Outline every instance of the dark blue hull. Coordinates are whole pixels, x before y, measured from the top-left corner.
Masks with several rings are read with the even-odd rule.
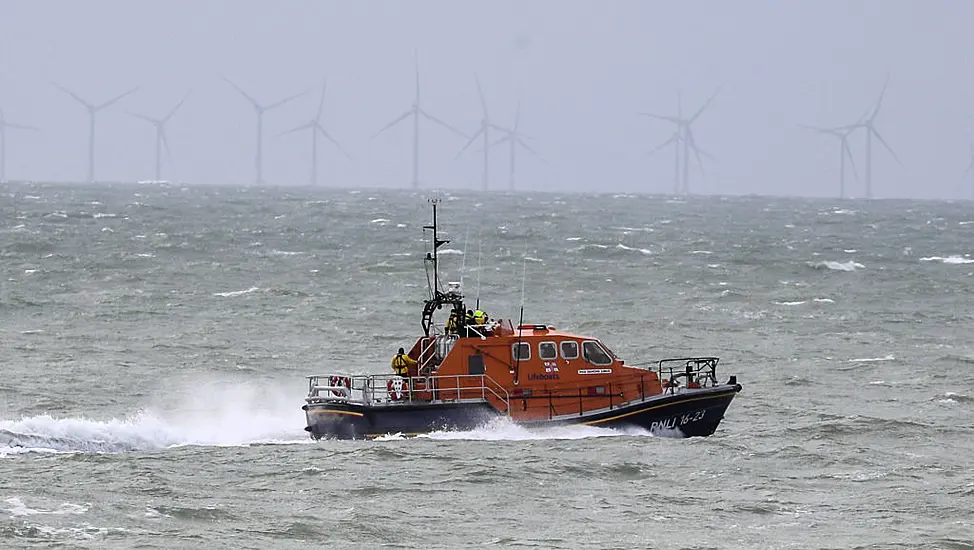
[[[468,430],[476,428],[503,414],[486,402],[464,403],[421,403],[366,406],[354,403],[336,402],[332,403],[317,403],[304,406],[308,424],[305,429],[314,439],[327,438],[356,439],[392,434],[415,435],[440,430]],[[697,391],[650,397],[643,401],[575,416],[564,416],[541,420],[522,421],[518,423],[527,427],[580,424],[611,428],[639,428],[656,434],[680,437],[708,436],[714,433],[734,397],[741,389],[741,385],[733,384]]]

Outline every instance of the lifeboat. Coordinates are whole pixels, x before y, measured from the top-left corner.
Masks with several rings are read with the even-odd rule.
[[[306,431],[314,438],[361,439],[391,434],[416,435],[438,430],[470,430],[501,416],[526,427],[579,424],[611,428],[637,428],[659,435],[679,437],[708,436],[714,433],[734,397],[742,388],[733,375],[723,384],[717,378],[719,358],[710,356],[675,358],[628,365],[598,338],[562,331],[552,325],[470,318],[459,283],[447,283],[444,289],[439,279],[437,250],[449,241],[438,238],[437,201],[432,201],[432,224],[423,228],[432,232],[431,248],[424,258],[429,278],[429,296],[422,313],[422,333],[406,354],[411,359],[405,375],[387,374],[359,375],[332,373],[309,376],[308,394],[305,399]]]

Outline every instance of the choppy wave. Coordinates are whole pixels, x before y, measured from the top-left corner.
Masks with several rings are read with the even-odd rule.
[[[295,406],[291,394],[272,395],[253,387],[228,387],[222,390],[207,389],[207,384],[201,384],[198,393],[183,400],[177,410],[163,411],[140,410],[122,418],[57,417],[52,415],[40,415],[11,420],[0,420],[0,456],[30,452],[93,452],[110,453],[155,450],[184,445],[213,446],[236,446],[260,444],[306,442],[303,413]]]
[[[926,257],[920,258],[920,261],[929,262],[937,262],[947,264],[969,264],[974,263],[974,258],[970,258],[956,255],[944,257],[936,256]]]
[[[535,440],[567,440],[604,437],[637,436],[653,436],[649,431],[636,428],[628,429],[614,429],[580,425],[543,427],[539,428],[529,428],[518,424],[506,418],[496,418],[473,430],[459,431],[435,431],[418,437],[422,438],[440,440],[520,441]],[[664,433],[654,435],[668,435]]]
[[[818,269],[826,269],[830,270],[850,272],[865,268],[866,266],[858,262],[851,260],[844,262],[830,261],[826,261],[814,263],[810,263],[811,267]]]

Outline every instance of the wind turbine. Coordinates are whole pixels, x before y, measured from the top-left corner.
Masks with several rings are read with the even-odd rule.
[[[95,150],[95,130],[96,114],[100,111],[110,106],[125,97],[133,93],[139,89],[138,87],[134,88],[119,95],[101,104],[92,104],[86,101],[70,90],[56,83],[51,83],[57,88],[67,94],[80,103],[88,109],[89,117],[89,147],[88,153],[89,161],[87,182],[94,182]]]
[[[504,132],[510,131],[491,123],[487,106],[479,79],[475,77],[478,93],[483,111],[483,117],[479,127],[466,144],[458,153],[455,158],[459,158],[467,148],[476,141],[478,137],[482,136],[483,140],[483,161],[482,190],[487,192],[489,185],[489,151],[490,147],[489,136],[489,130],[492,128]]]
[[[308,122],[281,133],[280,135],[287,134],[307,129],[311,129],[311,147],[312,155],[311,178],[310,182],[312,186],[316,186],[318,181],[317,174],[317,138],[319,133],[333,143],[338,150],[349,159],[351,158],[342,148],[339,144],[324,128],[320,123],[327,86],[327,79],[323,84],[318,110],[316,116]]]
[[[702,156],[712,157],[697,146],[692,131],[692,125],[708,107],[720,91],[719,87],[689,119],[682,116],[680,101],[678,95],[678,116],[667,116],[650,113],[640,113],[645,116],[674,123],[677,127],[674,134],[664,145],[673,142],[682,143],[683,178],[682,185],[682,194],[689,195],[689,157],[692,148],[699,167],[703,170]]]
[[[241,88],[224,76],[223,79],[241,94],[246,99],[251,103],[254,108],[257,115],[256,147],[255,162],[255,182],[258,186],[264,183],[262,173],[262,148],[263,126],[263,116],[265,112],[281,106],[305,93],[301,92],[285,98],[274,103],[263,105],[258,102]]]
[[[415,64],[415,73],[416,93],[414,102],[412,107],[390,122],[373,135],[371,140],[377,137],[400,122],[410,117],[413,117],[413,160],[412,183],[413,189],[418,189],[420,184],[419,179],[419,158],[420,138],[419,125],[420,115],[462,137],[468,137],[452,126],[428,113],[421,107],[420,98],[420,82],[418,64],[418,55],[414,50]]]
[[[521,105],[519,100],[517,107],[514,124],[512,129],[499,128],[499,130],[505,132],[506,135],[493,143],[493,147],[507,142],[509,145],[509,164],[510,172],[509,187],[510,191],[515,191],[515,176],[516,156],[517,146],[519,145],[529,152],[536,156],[544,162],[538,153],[525,143],[522,138],[529,137],[519,132],[519,127],[520,109]]]
[[[165,117],[158,119],[135,113],[129,113],[130,115],[148,122],[154,126],[156,131],[155,150],[155,182],[162,181],[161,176],[161,156],[163,147],[165,147],[167,154],[170,158],[171,165],[171,151],[165,133],[165,125],[180,108],[188,97],[188,93]]]
[[[804,125],[798,125],[803,128],[807,129],[838,138],[840,142],[840,199],[846,198],[845,174],[845,162],[847,157],[852,167],[854,175],[858,181],[857,169],[854,160],[848,141],[848,137],[855,127],[826,128]]]
[[[0,183],[6,183],[6,128],[33,130],[38,130],[37,128],[29,126],[11,123],[6,120],[2,109],[0,109]]]
[[[682,123],[678,122],[682,120],[682,107],[681,96],[678,92],[678,102],[677,117],[664,119],[678,124],[676,128],[669,138],[647,153],[648,158],[660,150],[673,143],[675,156],[674,163],[674,195],[681,195],[681,173],[680,162],[681,154],[680,149],[684,140],[682,134]],[[655,116],[649,115],[642,113],[646,116]]]
[[[901,167],[904,166],[898,157],[889,145],[876,129],[874,125],[874,122],[880,110],[883,99],[890,79],[887,77],[872,113],[867,115],[854,124],[841,128],[841,129],[850,131],[860,128],[865,129],[866,133],[865,170],[865,183],[866,187],[865,192],[867,200],[873,198],[871,172],[871,165],[872,155],[871,151],[872,137],[876,137],[887,151],[889,152]]]

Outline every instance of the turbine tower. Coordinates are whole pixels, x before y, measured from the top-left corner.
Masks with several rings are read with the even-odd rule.
[[[0,184],[6,183],[6,128],[32,130],[38,130],[37,128],[29,126],[11,123],[6,120],[2,109],[0,109]]]
[[[257,116],[255,167],[255,181],[256,185],[260,185],[264,183],[262,173],[262,148],[263,126],[263,115],[268,111],[281,106],[305,93],[301,92],[285,98],[274,103],[263,105],[258,102],[241,88],[224,76],[223,79],[241,94],[245,99],[251,103],[254,108]]]
[[[419,178],[420,138],[419,125],[420,115],[462,137],[468,137],[452,126],[430,114],[421,107],[420,97],[420,83],[418,63],[418,55],[414,50],[415,64],[415,75],[416,95],[412,107],[384,126],[369,139],[374,139],[386,131],[409,117],[413,117],[413,154],[412,189],[418,189],[420,185]]]
[[[138,90],[138,87],[134,88],[119,95],[103,103],[95,105],[86,101],[70,90],[56,83],[51,83],[57,88],[67,94],[80,103],[88,110],[89,117],[88,175],[86,180],[90,183],[94,182],[95,152],[95,130],[96,114],[100,111],[112,105],[127,96]]]
[[[519,100],[517,107],[513,128],[509,130],[501,128],[499,130],[506,133],[506,135],[493,143],[492,146],[496,146],[506,142],[509,143],[509,166],[510,170],[509,181],[509,191],[515,191],[515,176],[516,156],[517,146],[519,145],[529,152],[537,157],[544,162],[538,153],[525,143],[522,138],[527,138],[529,137],[519,132],[520,105],[521,105]]]
[[[312,158],[310,183],[313,187],[318,184],[317,169],[317,138],[319,133],[333,143],[338,150],[349,159],[351,158],[342,148],[339,144],[325,129],[320,122],[327,86],[327,79],[323,84],[318,110],[316,116],[308,122],[281,133],[278,135],[283,135],[303,130],[310,129]]]
[[[491,123],[487,106],[479,79],[475,77],[477,88],[483,111],[483,117],[479,127],[466,144],[458,153],[455,158],[459,158],[476,140],[477,138],[482,136],[483,140],[483,159],[482,190],[487,191],[489,187],[489,151],[490,147],[489,136],[489,130],[492,128],[504,132],[510,132],[506,129]]]
[[[129,113],[130,115],[143,120],[153,125],[156,131],[155,148],[155,182],[162,181],[161,174],[161,158],[163,146],[165,147],[167,154],[170,158],[170,164],[172,164],[171,157],[171,151],[165,133],[165,125],[180,108],[188,97],[188,93],[165,117],[158,119],[135,113]]]
[[[645,116],[674,123],[677,128],[673,135],[663,146],[675,141],[678,145],[682,144],[683,177],[682,184],[682,194],[689,195],[690,191],[689,180],[689,163],[690,151],[692,150],[695,156],[699,167],[703,170],[702,156],[712,157],[696,145],[692,130],[692,125],[708,107],[720,91],[719,87],[689,119],[682,116],[680,101],[678,95],[678,116],[667,116],[650,113],[640,113]],[[679,159],[675,162],[679,163]]]
[[[854,160],[848,141],[848,137],[855,127],[826,128],[804,125],[800,125],[801,127],[823,134],[838,138],[840,143],[840,170],[839,174],[840,178],[839,195],[840,200],[846,198],[845,171],[845,162],[847,157],[852,167],[854,175],[858,181],[857,169]]]
[[[847,130],[851,131],[862,127],[866,133],[865,168],[865,192],[867,200],[873,198],[872,177],[871,163],[872,159],[871,147],[872,145],[872,137],[878,139],[885,149],[891,154],[898,164],[902,167],[903,164],[884,138],[879,134],[874,125],[875,120],[880,110],[885,93],[890,79],[887,77],[880,94],[871,113],[866,115],[854,124],[839,129],[843,130]]]

